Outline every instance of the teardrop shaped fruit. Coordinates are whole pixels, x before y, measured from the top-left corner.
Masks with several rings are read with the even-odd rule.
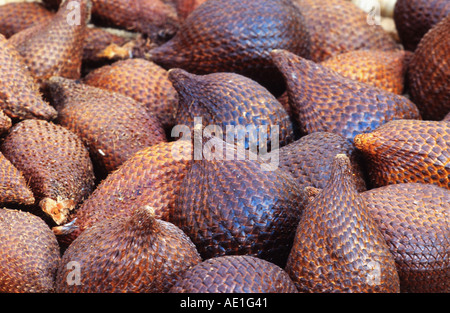
[[[441,120],[450,110],[450,90],[449,86],[450,76],[450,15],[449,15],[426,33],[420,42],[411,59],[407,75],[407,82],[409,89],[411,99],[417,106],[423,118],[429,120]]]
[[[194,266],[185,272],[169,291],[171,293],[297,293],[296,287],[286,272],[278,266],[265,260],[251,256],[243,255],[237,256],[224,256],[212,258],[204,261]],[[261,303],[262,307],[265,303]]]
[[[228,1],[208,0],[190,14],[177,33],[170,41],[149,51],[150,59],[166,68],[181,68],[193,74],[206,74],[220,72],[232,72],[246,76],[255,80],[274,93],[284,85],[282,79],[274,67],[269,54],[272,49],[285,49],[304,56],[308,56],[309,50],[309,35],[305,28],[302,13],[288,0],[263,0],[259,1],[245,0],[232,0]]]
[[[0,108],[11,118],[23,119],[28,118],[38,118],[51,120],[55,118],[57,114],[56,110],[46,102],[43,99],[36,81],[35,81],[22,58],[17,52],[8,42],[4,36],[0,34],[0,65],[1,69],[0,74]]]
[[[400,95],[404,92],[404,83],[409,61],[412,53],[407,51],[401,50],[384,51],[378,50],[355,50],[336,55],[320,63],[327,68],[335,71],[345,77],[365,83],[385,90]]]
[[[337,154],[334,161],[332,173],[329,182],[321,192],[307,205],[298,225],[293,246],[285,268],[300,292],[354,292],[358,293],[379,292],[399,292],[399,278],[393,257],[383,236],[369,212],[365,202],[356,189],[352,176],[350,160],[346,155]]]
[[[5,293],[48,293],[54,291],[55,279],[60,260],[61,260],[59,247],[55,236],[44,221],[38,217],[28,212],[1,208],[0,213],[0,292]]]
[[[64,253],[56,280],[56,292],[109,293],[158,293],[167,292],[186,270],[199,263],[201,259],[192,241],[178,228],[172,224],[155,218],[150,207],[140,207],[129,217],[118,217],[100,222],[85,230],[68,248]],[[79,276],[74,275],[72,267],[78,268]]]
[[[139,58],[132,58],[134,59],[121,60],[94,70],[84,77],[83,82],[88,85],[123,94],[145,104],[155,117],[159,119],[164,129],[169,129],[175,125],[175,119],[176,109],[178,105],[178,96],[177,92],[169,80],[167,71],[158,65],[150,61]]]
[[[367,204],[369,211],[383,234],[394,257],[399,275],[401,292],[414,293],[437,293],[448,292],[450,285],[448,278],[448,271],[450,264],[450,244],[448,218],[450,211],[450,190],[430,184],[412,183],[401,183],[372,189],[360,194]]]
[[[397,31],[403,45],[407,50],[414,51],[422,38],[430,29],[438,23],[450,13],[450,2],[447,0],[397,0],[394,9],[394,19]]]
[[[194,139],[194,162],[183,180],[170,220],[185,232],[193,241],[203,259],[226,255],[254,255],[283,267],[291,246],[296,226],[303,209],[304,199],[303,192],[290,174],[278,168],[278,164],[265,164],[255,156],[244,154],[238,146],[227,144],[220,138],[206,135],[203,131],[203,146],[199,147]],[[199,157],[195,152],[199,150],[204,153]]]
[[[310,59],[315,62],[321,62],[335,55],[354,50],[370,50],[374,49],[387,51],[400,48],[395,41],[378,23],[375,16],[365,12],[350,1],[331,0],[318,0],[314,1],[294,0],[293,2],[297,4],[305,18],[306,25],[311,38]]]
[[[61,126],[44,120],[28,119],[14,125],[2,142],[1,151],[23,175],[30,185],[35,197],[43,211],[53,218],[55,223],[60,224],[65,222],[69,213],[92,192],[94,185],[94,178],[93,167],[88,151],[78,136]]]
[[[359,192],[367,190],[363,168],[360,164],[360,157],[359,153],[351,143],[343,137],[337,134],[326,132],[316,132],[305,136],[286,146],[280,148],[279,155],[280,168],[289,172],[297,181],[302,190],[308,186],[322,189],[329,181],[334,160],[336,154],[344,154],[348,156],[351,161],[352,170],[352,174],[355,180],[356,187]]]
[[[145,148],[139,151],[126,161],[115,171],[106,177],[76,211],[67,225],[58,226],[53,228],[61,245],[67,246],[87,228],[102,220],[111,218],[128,216],[138,207],[146,205],[152,206],[156,218],[168,221],[170,213],[173,209],[181,183],[190,165],[192,152],[192,143],[187,141],[179,140],[174,142],[165,142]]]
[[[17,49],[19,54],[23,56],[27,66],[34,77],[41,83],[53,76],[60,76],[68,78],[79,78],[81,74],[81,66],[83,50],[83,44],[86,33],[86,26],[90,16],[91,0],[66,0],[61,6],[58,11],[51,20],[26,29],[15,34],[8,39],[9,43]]]
[[[396,120],[383,125],[369,133],[359,135],[355,137],[354,144],[362,153],[367,162],[368,178],[372,186],[379,187],[391,184],[411,182],[417,182],[435,184],[444,188],[450,189],[450,122],[441,121]]]
[[[338,73],[323,66],[284,50],[276,50],[271,53],[275,63],[283,74],[286,80],[289,99],[293,114],[303,133],[308,134],[318,131],[325,131],[339,134],[352,141],[355,135],[373,130],[379,126],[391,120],[398,119],[421,119],[417,106],[405,97],[391,93],[379,88],[346,78]]]
[[[121,94],[86,85],[78,81],[66,79],[59,77],[54,77],[48,81],[46,88],[53,103],[59,112],[57,122],[77,134],[89,149],[94,163],[98,169],[99,173],[108,173],[114,170],[135,153],[144,148],[167,140],[159,121],[151,113],[144,104]]]
[[[293,141],[295,137],[294,130],[290,117],[275,97],[264,87],[250,78],[234,73],[215,73],[204,75],[197,75],[189,73],[181,69],[170,69],[169,78],[179,95],[179,102],[176,119],[178,124],[193,127],[195,118],[201,119],[205,126],[217,124],[229,141],[234,139],[245,141],[246,149],[252,144],[256,144],[260,147],[272,145],[271,139],[275,137],[281,147]],[[260,140],[252,139],[253,130],[262,132],[263,128],[267,135],[267,140]]]

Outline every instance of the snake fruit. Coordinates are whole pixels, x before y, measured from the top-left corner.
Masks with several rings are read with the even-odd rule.
[[[61,265],[58,270],[55,284],[57,292],[72,293],[157,293],[167,292],[183,273],[189,268],[199,263],[201,259],[193,243],[181,230],[172,224],[155,218],[151,207],[139,207],[128,217],[118,217],[100,222],[85,230],[68,248],[62,256]],[[73,275],[69,263],[76,264],[81,268],[78,284]]]

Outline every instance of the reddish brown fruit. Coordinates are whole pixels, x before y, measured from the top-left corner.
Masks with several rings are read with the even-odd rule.
[[[140,58],[117,61],[111,65],[107,65],[92,71],[82,81],[88,85],[119,93],[132,98],[146,105],[153,115],[159,119],[164,129],[169,129],[175,125],[175,115],[178,104],[178,96],[177,92],[169,80],[167,71],[154,63]]]
[[[46,223],[38,217],[28,212],[18,210],[0,209],[0,292],[5,293],[44,293],[53,292],[55,279],[60,260],[60,250],[56,239]]]
[[[416,293],[433,292],[448,292],[450,287],[448,276],[450,248],[448,217],[450,213],[450,191],[431,184],[409,183],[401,183],[373,189],[360,194],[365,201],[370,212],[387,242],[391,252],[394,256],[399,275],[401,292]]]
[[[341,135],[349,140],[353,140],[355,135],[373,130],[379,126],[391,120],[398,119],[420,119],[420,115],[416,106],[405,97],[390,93],[382,89],[349,79],[323,66],[284,50],[276,50],[271,53],[275,63],[283,74],[286,80],[289,99],[293,114],[303,133],[308,134],[319,131],[333,132]]]
[[[55,118],[57,114],[56,110],[42,99],[37,83],[33,78],[21,56],[17,52],[8,42],[4,36],[0,34],[0,65],[1,69],[0,74],[0,109],[11,118],[23,119],[30,118],[38,118],[51,120]]]
[[[181,68],[191,73],[198,74],[206,74],[218,72],[232,72],[250,77],[275,93],[283,82],[279,74],[273,66],[269,52],[274,49],[285,49],[301,55],[307,56],[309,52],[309,36],[304,26],[303,16],[297,8],[288,0],[264,0],[260,1],[244,0],[231,0],[227,1],[215,0],[208,0],[191,13],[175,36],[168,42],[150,51],[149,55],[150,59],[166,68]]]
[[[89,195],[94,186],[94,179],[93,168],[88,151],[78,136],[63,127],[47,121],[30,119],[18,123],[12,127],[1,146],[1,151],[24,176],[29,183],[36,199],[43,211],[53,218],[55,223],[60,224],[65,222],[69,213],[73,209]]]
[[[69,247],[63,255],[56,279],[56,292],[109,293],[127,292],[132,293],[158,293],[167,292],[186,270],[199,263],[201,259],[192,241],[179,229],[172,224],[155,218],[150,207],[140,207],[130,216],[104,220],[85,230]],[[82,270],[79,284],[70,284],[70,279],[73,275],[67,266],[69,262],[77,262]]]
[[[169,291],[171,293],[297,293],[296,287],[286,272],[278,266],[270,262],[251,256],[223,256],[206,260],[187,270]]]
[[[431,183],[450,190],[450,123],[442,121],[399,120],[390,122],[369,133],[359,135],[355,137],[354,144],[363,154],[367,162],[368,178],[374,187],[379,187],[391,184],[412,182]]]
[[[114,170],[126,160],[139,150],[166,140],[162,127],[157,119],[150,112],[145,105],[121,94],[90,86],[77,81],[55,77],[50,79],[47,88],[51,98],[59,113],[57,122],[79,135],[89,149],[94,162],[99,168],[100,172],[108,173]]]
[[[429,120],[441,120],[450,109],[450,89],[449,85],[450,77],[450,15],[443,20],[429,31],[422,39],[414,53],[410,63],[407,75],[407,82],[412,101],[416,104],[423,118]]]
[[[285,269],[296,284],[300,292],[354,292],[358,293],[375,292],[399,292],[399,279],[394,260],[383,236],[369,212],[365,203],[357,191],[352,177],[350,161],[346,155],[339,154],[335,157],[332,173],[329,182],[321,192],[307,205],[298,225],[294,243]]]

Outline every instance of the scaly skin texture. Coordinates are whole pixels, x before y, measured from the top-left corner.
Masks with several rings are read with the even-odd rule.
[[[48,293],[54,291],[54,284],[57,271],[61,257],[59,247],[56,238],[44,221],[31,213],[18,210],[0,209],[0,273],[0,292],[5,293]]]
[[[171,129],[175,124],[175,115],[178,104],[178,96],[177,92],[168,78],[167,70],[148,60],[137,58],[118,61],[110,65],[106,65],[90,72],[83,80],[85,84],[92,86],[123,94],[145,104],[149,109],[153,116],[157,117],[160,121],[164,129]]]
[[[4,111],[0,110],[0,135],[6,133],[12,126],[12,122],[11,118],[7,115],[6,115]]]
[[[407,82],[412,100],[417,106],[423,118],[429,120],[441,120],[450,110],[450,90],[449,86],[450,76],[450,58],[449,54],[450,48],[450,14],[434,27],[423,37],[414,53],[410,63],[407,75]]]
[[[448,276],[448,271],[450,264],[450,243],[448,219],[450,212],[450,190],[430,184],[412,183],[402,183],[376,188],[360,193],[367,205],[369,212],[373,217],[387,242],[391,252],[394,256],[400,279],[400,292],[417,293],[425,293],[448,292],[450,287]]]
[[[447,0],[397,0],[394,9],[394,19],[397,31],[403,45],[406,50],[413,51],[416,49],[420,41],[427,32],[450,13],[450,2]]]
[[[156,63],[168,68],[181,68],[191,73],[198,74],[206,74],[220,72],[232,72],[250,77],[275,92],[283,86],[281,77],[271,62],[270,51],[274,49],[285,49],[304,56],[309,56],[309,35],[305,28],[303,16],[289,0],[278,0],[272,1],[232,0],[228,1],[212,0],[204,3],[189,15],[173,39],[162,45],[149,51],[149,58]]]
[[[199,263],[201,259],[192,241],[178,228],[172,224],[155,218],[152,214],[150,207],[140,207],[129,217],[118,217],[100,222],[83,232],[69,247],[64,253],[56,278],[56,292],[107,293],[158,293],[167,292],[186,270]],[[81,269],[80,284],[68,285],[67,279],[71,273],[71,268],[66,266],[70,262],[78,262]]]
[[[393,257],[386,242],[371,215],[364,201],[357,191],[352,177],[350,161],[346,155],[339,154],[335,158],[331,177],[324,189],[307,205],[298,225],[293,246],[285,268],[300,292],[353,292],[358,293],[381,292],[400,292],[399,278]]]
[[[150,112],[145,105],[121,94],[94,87],[75,81],[62,78],[52,78],[47,86],[51,98],[59,113],[57,122],[79,135],[90,150],[91,156],[100,173],[110,173],[135,153],[143,148],[165,141],[166,137],[158,120]]]
[[[57,114],[56,110],[46,102],[42,98],[38,85],[27,68],[25,61],[9,43],[3,35],[0,35],[0,65],[1,69],[0,74],[0,109],[11,118],[22,119],[37,118],[51,120],[55,118]]]
[[[438,121],[398,120],[383,125],[369,133],[359,135],[355,137],[354,144],[363,154],[366,160],[370,184],[374,187],[379,187],[391,184],[411,182],[417,182],[435,184],[444,188],[450,189],[450,122]]]
[[[225,256],[208,259],[187,270],[184,274],[169,291],[171,293],[296,293],[297,289],[287,273],[280,267],[270,262],[251,256],[244,255],[242,256]]]
[[[421,119],[417,106],[405,97],[388,92],[382,89],[349,79],[321,65],[305,59],[283,50],[276,50],[271,53],[275,63],[283,74],[287,84],[287,90],[293,115],[297,121],[303,133],[308,134],[318,131],[326,131],[339,134],[352,142],[355,135],[373,130],[379,126],[391,120],[400,119]]]
[[[1,151],[23,175],[29,183],[36,199],[44,212],[50,215],[57,224],[65,223],[70,210],[72,210],[90,194],[94,187],[94,176],[93,167],[88,151],[78,136],[65,128],[48,121],[31,119],[15,124],[2,142]]]

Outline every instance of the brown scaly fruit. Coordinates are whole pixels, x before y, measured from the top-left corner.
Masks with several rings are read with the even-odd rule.
[[[341,74],[342,76],[384,89],[390,92],[401,95],[404,90],[404,82],[410,58],[413,53],[407,51],[401,50],[384,51],[378,50],[355,50],[336,55],[320,63],[322,65]]]
[[[448,218],[450,211],[450,190],[430,184],[412,183],[402,183],[376,188],[360,193],[370,212],[387,242],[391,252],[394,256],[400,280],[400,292],[416,293],[433,292],[448,292],[450,287],[448,276],[448,271],[450,264],[450,244]]]
[[[363,49],[392,50],[398,49],[398,45],[393,38],[378,25],[370,25],[368,18],[368,14],[354,4],[348,1],[334,0],[317,0],[313,1],[296,0],[292,1],[297,4],[305,18],[306,25],[311,37],[310,59],[316,62],[320,62],[335,55],[350,51]]]
[[[185,272],[169,291],[169,293],[298,293],[295,285],[286,272],[278,266],[265,260],[251,256],[241,255],[237,256],[224,256],[212,258],[204,261],[194,266]]]
[[[7,132],[12,126],[12,122],[11,118],[7,115],[5,114],[3,110],[0,110],[0,135],[1,135]]]
[[[15,34],[8,39],[9,43],[17,49],[19,54],[23,56],[27,66],[34,77],[41,83],[53,76],[59,76],[76,79],[80,77],[83,52],[83,45],[86,33],[86,26],[90,16],[91,3],[90,0],[65,0],[53,18],[48,21],[26,29]]]
[[[55,236],[44,221],[38,217],[28,212],[3,208],[0,212],[0,292],[5,293],[46,293],[53,292],[56,274],[61,259],[59,247]]]
[[[102,220],[111,218],[128,216],[138,207],[149,205],[154,209],[155,217],[162,220],[169,221],[169,215],[173,208],[182,181],[190,165],[192,145],[189,141],[179,140],[174,142],[165,142],[145,148],[139,151],[103,180],[92,193],[74,213],[69,223],[65,225],[54,227],[53,230],[62,246],[67,246],[87,228]]]
[[[57,113],[55,109],[43,100],[37,84],[28,70],[24,61],[14,48],[10,45],[5,37],[0,34],[0,65],[1,69],[0,74],[0,109],[11,118],[19,119],[36,118],[52,120],[56,117]]]
[[[121,94],[86,85],[78,81],[57,77],[52,77],[46,86],[49,96],[59,113],[57,122],[66,127],[78,135],[89,149],[93,160],[98,170],[99,175],[103,175],[113,171],[136,152],[144,148],[167,140],[159,121],[151,113],[144,104]]]
[[[377,225],[370,214],[364,200],[357,191],[352,177],[350,160],[343,154],[337,154],[334,160],[332,174],[328,183],[323,189],[306,207],[298,225],[293,246],[285,268],[300,292],[353,292],[357,293],[380,292],[399,292],[399,278],[393,257],[385,240]]]
[[[440,121],[398,120],[384,124],[370,133],[357,135],[354,140],[355,147],[360,150],[366,160],[367,166],[369,183],[374,187],[379,187],[391,184],[413,182],[417,182],[435,184],[444,188],[450,189],[450,122]]]
[[[178,124],[190,126],[192,130],[196,118],[201,118],[204,126],[217,125],[221,128],[228,141],[228,136],[234,136],[236,140],[245,140],[246,149],[251,144],[250,139],[252,131],[251,127],[259,131],[264,128],[270,140],[257,141],[259,149],[264,145],[270,146],[274,135],[271,126],[277,126],[276,138],[280,147],[292,142],[295,138],[294,129],[290,118],[286,111],[274,96],[265,88],[255,81],[239,74],[231,73],[215,73],[204,75],[197,75],[189,73],[181,69],[170,69],[169,78],[179,95],[179,101],[176,119]],[[236,129],[229,135],[226,129],[232,126]],[[238,130],[241,125],[242,131]]]
[[[51,217],[56,224],[65,223],[69,213],[92,192],[94,185],[94,178],[93,167],[88,151],[78,136],[61,126],[44,120],[28,119],[15,124],[4,139],[0,148],[2,152],[23,175],[28,182],[41,209]]]
[[[172,224],[155,218],[151,207],[140,207],[129,217],[118,217],[100,222],[85,230],[68,248],[63,255],[56,279],[56,292],[109,293],[117,293],[121,292],[134,293],[158,293],[167,292],[186,270],[199,263],[201,259],[192,241],[178,228]],[[79,284],[70,284],[71,271],[67,267],[68,262],[77,262],[82,270]]]
[[[232,72],[252,78],[273,92],[277,92],[284,87],[282,79],[272,63],[269,52],[274,49],[285,49],[304,56],[309,56],[309,35],[305,28],[302,13],[288,0],[264,0],[260,1],[244,0],[232,0],[228,1],[208,0],[190,14],[177,33],[170,41],[149,51],[148,57],[156,63],[166,68],[181,68],[191,73],[198,74],[206,74],[220,72]]]
[[[394,19],[397,31],[403,45],[406,50],[414,51],[422,38],[428,31],[450,13],[450,2],[447,0],[397,0],[394,9]]]
[[[307,187],[324,188],[330,179],[332,166],[336,154],[344,154],[348,156],[351,161],[352,169],[352,174],[355,180],[355,184],[358,191],[361,192],[367,190],[366,186],[364,174],[359,155],[353,144],[340,135],[327,132],[316,132],[305,136],[286,146],[280,148],[279,153],[279,166],[290,173],[297,181],[301,189]]]
[[[449,15],[430,30],[421,40],[411,59],[407,75],[407,82],[409,89],[411,99],[417,106],[423,118],[429,120],[441,120],[450,109],[450,89],[449,85],[450,77],[450,15]]]
[[[283,74],[287,84],[287,90],[293,114],[299,125],[302,132],[308,134],[318,131],[325,131],[339,134],[352,142],[355,135],[373,130],[379,126],[391,120],[398,119],[421,119],[420,115],[415,104],[405,97],[391,93],[379,88],[375,87],[344,77],[338,73],[312,61],[306,59],[284,50],[273,50],[272,55],[275,63]]]
[[[141,58],[132,58],[134,59],[120,60],[110,65],[106,65],[92,71],[84,77],[83,82],[88,85],[123,94],[145,104],[153,114],[161,123],[164,129],[170,129],[176,124],[175,117],[176,109],[178,105],[178,96],[177,92],[168,78],[167,70],[152,62]]]

